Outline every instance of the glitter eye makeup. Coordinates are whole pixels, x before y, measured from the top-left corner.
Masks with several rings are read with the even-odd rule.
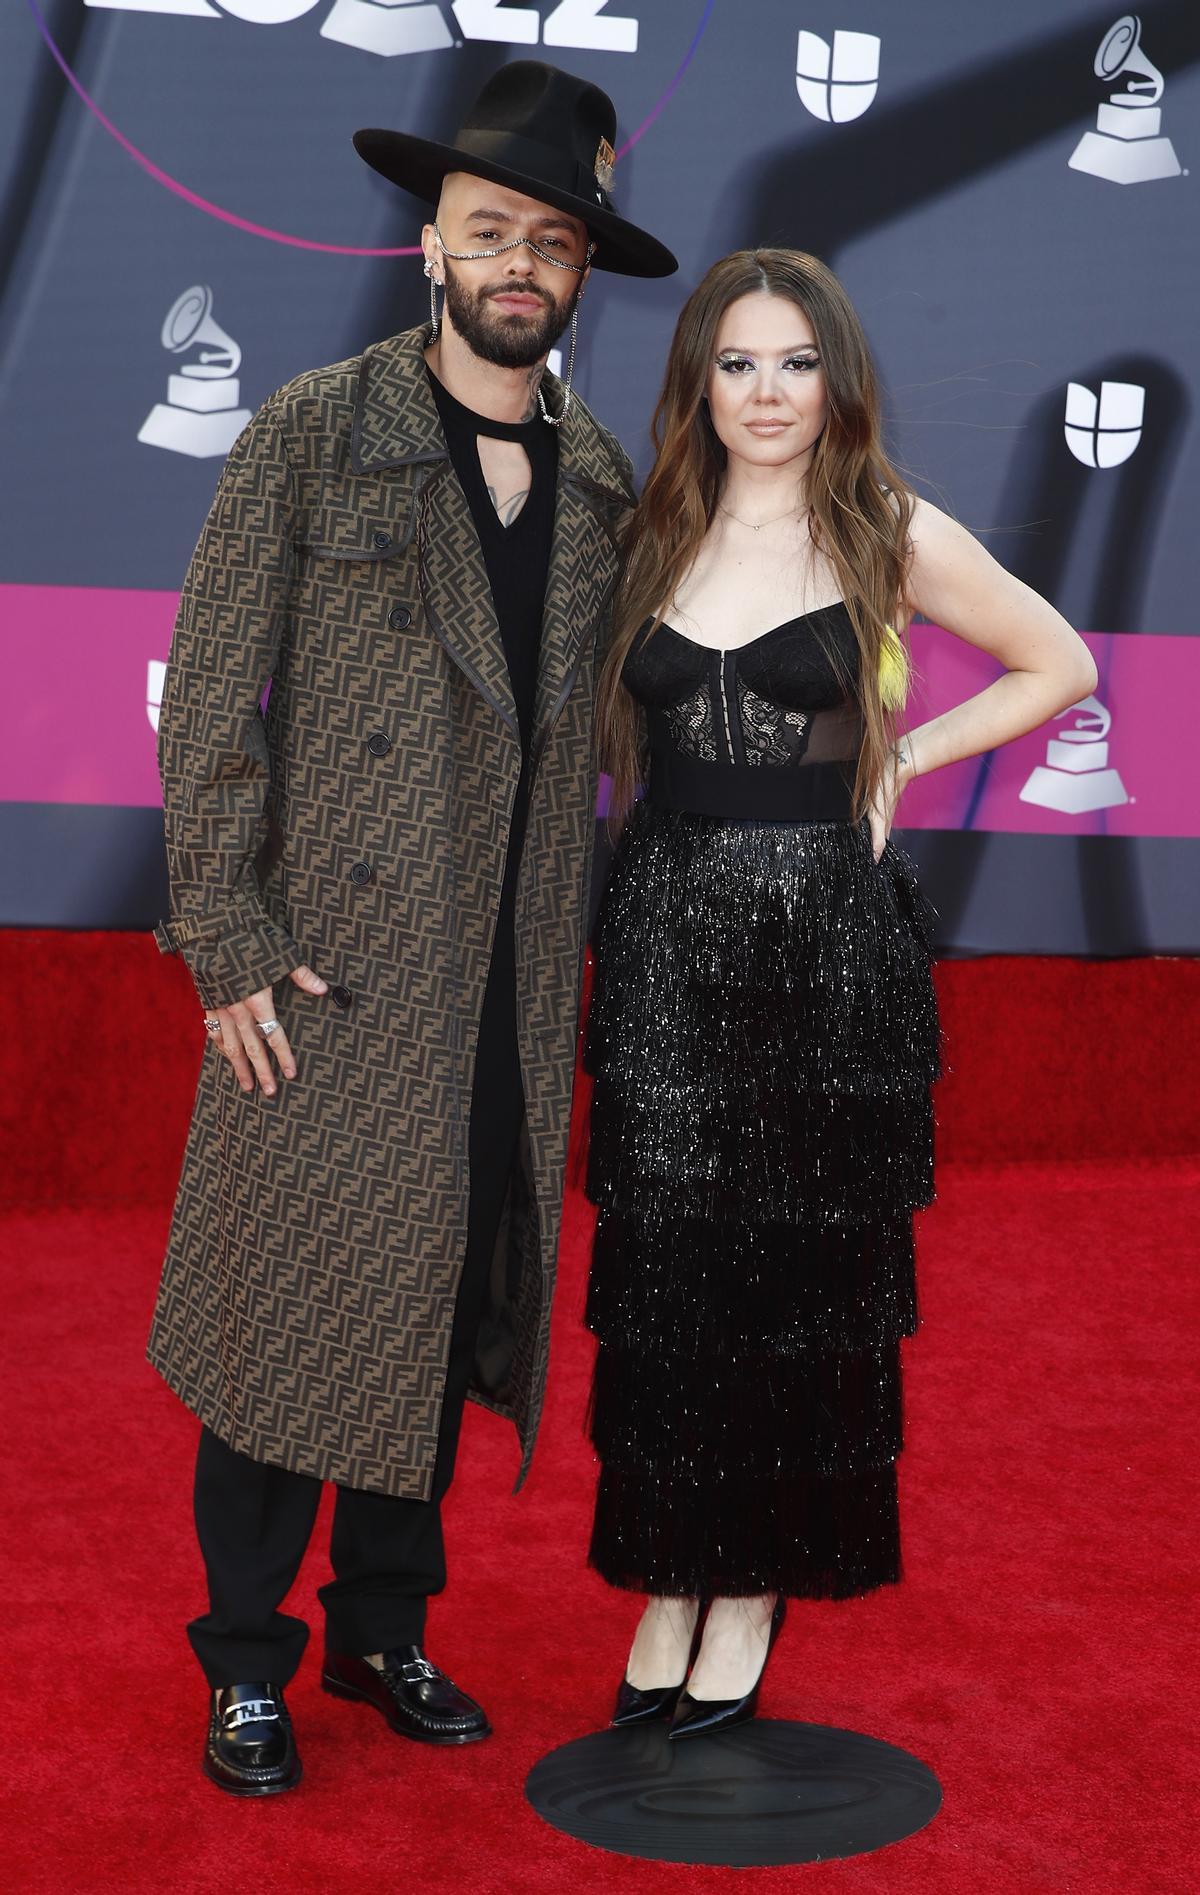
[[[752,372],[757,366],[755,359],[747,355],[737,352],[720,354],[716,359],[716,367],[726,374],[739,374],[747,370]],[[814,353],[795,352],[783,359],[782,366],[787,369],[811,372],[821,366],[820,356]]]

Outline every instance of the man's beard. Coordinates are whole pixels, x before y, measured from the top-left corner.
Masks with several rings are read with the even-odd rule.
[[[565,306],[555,303],[545,291],[528,284],[499,283],[471,293],[445,263],[445,303],[454,329],[477,357],[496,366],[513,369],[530,368],[541,361],[568,326],[579,293],[578,285]],[[539,316],[507,314],[492,307],[489,298],[506,292],[540,297],[544,306]]]

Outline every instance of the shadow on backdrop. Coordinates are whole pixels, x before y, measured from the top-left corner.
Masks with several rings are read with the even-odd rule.
[[[995,539],[1008,541],[999,553],[1008,569],[1055,604],[1083,631],[1140,632],[1142,625],[1143,578],[1153,563],[1165,501],[1191,412],[1187,389],[1172,367],[1154,358],[1128,353],[1097,360],[1080,378],[1095,391],[1104,380],[1136,383],[1147,391],[1142,436],[1133,455],[1118,467],[1098,472],[1075,460],[1063,438],[1064,390],[1039,396],[1016,439],[998,506]],[[1144,942],[1146,923],[1135,838],[1111,838],[1104,853],[1081,848],[1079,837],[1060,839],[1071,844],[1089,940]],[[984,872],[987,849],[974,852],[966,879],[962,840],[953,832],[928,831],[922,836],[922,866],[937,886],[942,931],[947,939],[959,939],[978,875]],[[973,790],[961,827],[971,833],[995,753],[989,751],[973,761]]]

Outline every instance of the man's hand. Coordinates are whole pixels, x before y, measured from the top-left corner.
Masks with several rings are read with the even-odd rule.
[[[274,1025],[268,1037],[263,1035],[259,1024],[274,1021],[273,988],[268,986],[241,1002],[225,1007],[208,1009],[205,1016],[210,1036],[221,1053],[229,1059],[242,1090],[248,1093],[254,1089],[256,1075],[263,1092],[269,1096],[275,1093],[277,1085],[267,1050],[272,1053],[284,1077],[291,1079],[296,1076],[296,1062],[282,1025]],[[305,992],[319,996],[327,991],[327,983],[305,964],[290,972],[290,979]],[[219,1024],[219,1034],[212,1026],[213,1021]]]

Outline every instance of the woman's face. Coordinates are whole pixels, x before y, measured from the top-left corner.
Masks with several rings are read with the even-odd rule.
[[[728,306],[719,323],[707,391],[713,427],[730,455],[763,467],[781,467],[810,454],[826,422],[828,407],[825,378],[815,334],[807,316],[789,298],[758,291],[740,298]]]

